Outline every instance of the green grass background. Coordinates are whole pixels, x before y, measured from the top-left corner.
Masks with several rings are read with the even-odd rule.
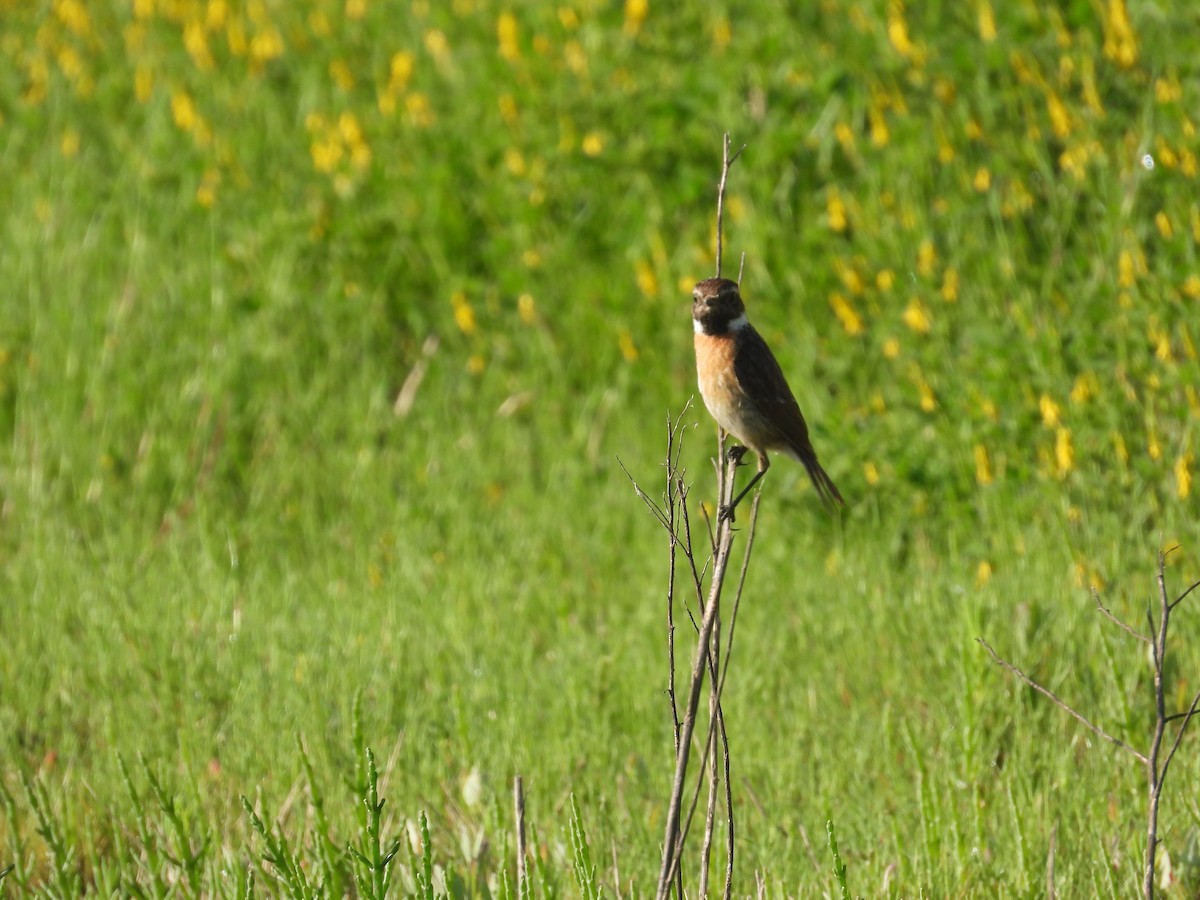
[[[797,391],[823,462],[851,504],[839,519],[821,509],[798,466],[771,469],[726,698],[738,818],[738,893],[750,893],[758,870],[780,897],[834,889],[824,827],[832,817],[855,893],[906,896],[1040,896],[1052,831],[1061,895],[1128,896],[1140,881],[1144,787],[1135,766],[998,671],[973,640],[979,635],[1124,738],[1143,746],[1149,726],[1149,667],[1142,652],[1093,613],[1090,586],[1124,619],[1141,621],[1160,548],[1181,544],[1166,573],[1176,589],[1199,578],[1196,471],[1200,413],[1197,137],[1200,13],[1184,2],[897,4],[684,5],[431,3],[56,0],[0,5],[0,780],[12,798],[0,823],[13,893],[73,871],[85,887],[153,885],[147,843],[171,844],[166,814],[140,811],[119,768],[125,760],[135,796],[160,779],[196,845],[211,839],[197,892],[235,891],[248,866],[276,888],[239,797],[244,794],[300,844],[312,840],[309,789],[323,792],[336,845],[356,835],[354,697],[361,696],[360,732],[380,758],[389,833],[427,810],[438,856],[480,891],[511,863],[510,778],[523,774],[547,889],[570,891],[567,827],[574,792],[605,884],[650,890],[672,765],[664,654],[666,542],[617,466],[618,456],[647,489],[660,479],[666,422],[695,394],[689,318],[690,284],[712,273],[715,189],[723,130],[748,147],[731,174],[725,268],[746,252],[744,295]],[[1178,860],[1200,824],[1193,748],[1185,742],[1163,810],[1167,850]],[[712,425],[693,403],[684,457],[697,503],[712,496]],[[1177,707],[1196,691],[1197,619],[1183,606],[1168,693]],[[440,340],[407,415],[392,407],[430,335]],[[26,785],[39,786],[70,860],[53,855]],[[303,777],[297,732],[314,761],[312,785]]]

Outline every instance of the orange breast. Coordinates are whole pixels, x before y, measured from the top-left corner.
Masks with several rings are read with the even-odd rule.
[[[731,335],[711,335],[696,333],[694,338],[697,366],[698,386],[706,407],[721,427],[752,448],[757,449],[763,445],[760,436],[762,428],[757,411],[747,398],[736,378],[734,362],[738,347],[736,339]]]

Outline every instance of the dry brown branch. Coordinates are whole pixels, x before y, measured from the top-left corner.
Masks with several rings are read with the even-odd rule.
[[[716,264],[716,276],[721,277],[723,245],[723,223],[724,199],[729,171],[733,164],[745,149],[747,145],[742,145],[736,152],[730,155],[731,142],[729,133],[724,133],[723,138],[723,161],[721,178],[718,185],[717,206]]]
[[[514,779],[513,787],[515,824],[517,848],[516,870],[517,888],[517,896],[522,897],[526,896],[528,881],[526,867],[527,855],[525,821],[525,806],[522,777],[518,774]]]
[[[666,477],[661,503],[644,492],[622,462],[621,466],[637,494],[669,537],[666,624],[668,675],[667,689],[675,753],[675,770],[667,813],[657,897],[666,899],[673,890],[680,899],[685,895],[681,865],[682,853],[705,778],[709,784],[706,820],[697,895],[707,896],[712,842],[723,779],[727,835],[724,897],[731,897],[734,854],[734,826],[729,746],[721,697],[728,670],[734,627],[756,525],[759,494],[755,496],[746,549],[734,603],[724,661],[721,657],[721,600],[735,533],[729,517],[712,521],[703,507],[709,542],[707,561],[700,563],[694,549],[688,498],[689,486],[680,466],[682,412],[673,423],[669,417]],[[697,638],[686,699],[677,693],[675,640],[677,632],[674,605],[681,600]],[[726,452],[726,435],[718,428],[718,455],[716,463],[718,509],[730,506],[739,454]],[[723,136],[722,172],[718,186],[716,268],[719,277],[722,263],[724,198],[730,168],[745,147],[733,152],[728,134]],[[709,687],[709,720],[704,742],[695,740],[700,697],[707,679]],[[686,561],[694,592],[696,612],[680,595],[680,553]],[[689,782],[688,767],[694,741],[700,754],[699,778],[683,812]]]
[[[1029,686],[1046,696],[1059,707],[1082,723],[1098,736],[1133,755],[1144,764],[1146,760],[1146,756],[1119,739],[1109,734],[1061,699],[1052,691],[1037,682],[1016,666],[1001,658],[991,646],[982,638],[975,639],[984,647],[996,663],[1015,675]]]
[[[1046,877],[1046,894],[1047,900],[1055,900],[1056,896],[1055,878],[1056,843],[1057,839],[1057,822],[1051,831],[1047,856]]]
[[[404,418],[411,412],[420,386],[426,374],[430,361],[437,350],[439,345],[439,339],[434,335],[430,335],[425,340],[421,349],[421,355],[413,365],[405,379],[395,399],[393,409],[394,413],[397,417]]]
[[[1148,752],[1144,754],[1108,733],[1014,665],[1001,658],[983,638],[976,638],[998,664],[1044,695],[1103,739],[1127,751],[1141,763],[1146,772],[1147,788],[1146,851],[1142,894],[1148,900],[1154,897],[1155,858],[1159,840],[1158,831],[1159,812],[1165,780],[1188,726],[1200,710],[1200,690],[1196,694],[1187,710],[1181,713],[1167,714],[1164,675],[1171,612],[1190,594],[1200,586],[1200,582],[1193,584],[1172,601],[1166,587],[1165,566],[1167,557],[1176,547],[1158,554],[1157,581],[1158,618],[1156,623],[1152,608],[1146,610],[1150,631],[1149,637],[1132,628],[1118,618],[1096,598],[1098,609],[1108,620],[1140,642],[1149,644],[1152,658],[1155,721]],[[1053,867],[1055,835],[1052,833],[1047,873],[1048,896],[1054,896]],[[1182,720],[1164,756],[1163,752],[1169,723]]]
[[[1096,602],[1098,611],[1114,624],[1139,641],[1148,645],[1152,643],[1150,638],[1133,628],[1113,614],[1108,608],[1104,606],[1097,591],[1093,588],[1093,595]]]

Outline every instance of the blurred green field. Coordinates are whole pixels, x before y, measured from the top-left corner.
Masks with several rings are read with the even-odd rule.
[[[737,895],[751,894],[760,871],[773,897],[835,890],[824,830],[832,817],[855,895],[1043,897],[1052,834],[1060,896],[1130,896],[1140,884],[1145,784],[1131,765],[997,669],[973,640],[979,636],[1139,747],[1152,720],[1146,655],[1095,615],[1091,587],[1124,619],[1142,621],[1160,548],[1180,545],[1166,572],[1176,590],[1200,578],[1199,194],[1200,8],[1180,0],[945,5],[874,1],[779,5],[564,3],[176,0],[0,2],[0,751],[2,892],[224,895],[283,891],[239,798],[245,795],[317,871],[316,790],[337,851],[361,834],[361,737],[379,756],[386,833],[409,836],[425,810],[437,860],[479,893],[512,879],[511,777],[524,776],[545,896],[573,894],[568,832],[573,792],[607,892],[652,891],[672,763],[664,652],[666,541],[622,474],[617,458],[648,488],[661,478],[666,424],[694,395],[689,290],[713,271],[715,190],[724,130],[748,147],[730,177],[725,269],[744,252],[748,309],[792,380],[823,463],[851,504],[840,518],[823,511],[798,465],[770,469],[726,700],[738,818]],[[1165,848],[1179,864],[1200,825],[1193,741],[1175,762],[1163,809]],[[1170,695],[1179,707],[1199,688],[1200,614],[1181,607]],[[694,402],[684,454],[696,503],[712,499],[713,427]]]

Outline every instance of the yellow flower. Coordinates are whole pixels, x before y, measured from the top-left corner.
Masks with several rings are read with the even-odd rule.
[[[731,42],[732,36],[732,31],[730,22],[726,17],[721,17],[713,24],[713,41],[714,47],[718,50],[723,50]]]
[[[850,153],[854,150],[855,144],[854,132],[846,122],[840,122],[835,126],[834,133],[839,144],[845,152]]]
[[[1111,433],[1114,448],[1114,455],[1123,465],[1128,463],[1129,457],[1127,446],[1123,437],[1119,432],[1115,431]]]
[[[504,157],[505,166],[513,176],[520,177],[526,173],[527,167],[523,156],[517,148],[513,147],[508,147],[505,152]]]
[[[521,320],[525,324],[530,325],[535,323],[537,318],[536,308],[534,299],[532,295],[528,293],[522,293],[517,299],[518,314]]]
[[[588,68],[588,61],[586,53],[581,44],[575,40],[571,40],[566,43],[563,48],[563,57],[569,69],[576,75],[582,75],[586,73]]]
[[[350,147],[363,141],[361,128],[355,116],[349,112],[344,112],[339,116],[338,123],[338,131],[342,141]]]
[[[973,141],[978,141],[982,139],[983,135],[982,128],[976,119],[970,118],[965,127],[965,132],[968,138]]]
[[[475,375],[481,374],[484,370],[486,366],[486,362],[482,356],[478,354],[474,354],[468,358],[466,366],[468,373]]]
[[[405,97],[405,109],[408,120],[414,126],[420,128],[427,127],[433,122],[433,114],[428,99],[422,92],[412,92]]]
[[[918,273],[923,277],[927,277],[932,274],[937,263],[937,253],[935,245],[931,239],[927,238],[923,240],[918,249],[917,268]]]
[[[845,231],[847,224],[846,208],[836,188],[830,188],[827,200],[827,209],[829,225],[832,230],[839,233]]]
[[[1174,473],[1177,486],[1177,494],[1180,499],[1185,499],[1189,496],[1192,480],[1191,466],[1192,460],[1192,452],[1184,452],[1178,459],[1174,468]]]
[[[190,132],[196,127],[200,117],[190,96],[186,91],[179,89],[173,93],[171,100],[172,117],[177,127],[182,131]]]
[[[183,35],[184,46],[197,68],[203,71],[211,70],[215,64],[208,45],[205,27],[198,19],[193,19],[185,25]]]
[[[80,137],[79,133],[76,129],[68,127],[63,133],[60,146],[61,152],[64,158],[71,159],[78,155],[80,147]]]
[[[637,361],[639,357],[638,351],[631,334],[627,329],[621,329],[618,335],[618,341],[620,350],[623,357],[626,361],[631,363]]]
[[[887,31],[890,43],[902,57],[908,58],[913,54],[914,48],[909,37],[906,21],[904,17],[904,6],[901,0],[893,0],[889,4],[888,12]]]
[[[919,404],[921,409],[926,412],[931,412],[937,408],[937,400],[931,387],[922,377],[918,384],[919,398],[920,396]]]
[[[1039,401],[1039,407],[1043,423],[1046,427],[1054,427],[1058,426],[1061,420],[1060,413],[1060,406],[1047,394],[1043,394]]]
[[[980,166],[976,172],[973,181],[973,186],[976,191],[980,193],[988,192],[991,182],[990,172],[986,166]]]
[[[931,322],[928,312],[918,297],[913,296],[903,314],[903,321],[913,331],[920,334],[927,334],[931,328]]]
[[[1166,362],[1172,358],[1171,342],[1169,332],[1158,324],[1156,319],[1152,317],[1148,332],[1148,339],[1155,347],[1155,357]]]
[[[1089,371],[1082,374],[1077,377],[1070,395],[1071,402],[1077,404],[1083,404],[1099,393],[1099,384],[1095,374]]]
[[[604,146],[604,141],[602,135],[596,131],[592,131],[585,135],[581,143],[581,149],[586,156],[595,157],[602,153]]]
[[[982,560],[977,567],[975,582],[977,588],[981,588],[986,585],[991,578],[994,572],[993,566],[986,560]]]
[[[204,174],[201,182],[197,189],[196,198],[200,206],[210,209],[216,202],[216,191],[221,181],[219,170],[210,168]]]
[[[1120,252],[1118,263],[1118,285],[1123,288],[1128,288],[1133,286],[1135,282],[1135,272],[1133,255],[1127,248]]]
[[[880,475],[877,467],[874,462],[869,461],[864,464],[864,478],[868,484],[872,486],[877,485],[880,479]]]
[[[1157,101],[1161,104],[1173,103],[1181,99],[1182,95],[1181,85],[1177,79],[1173,77],[1171,78],[1158,78],[1155,82],[1155,96]]]
[[[250,41],[249,54],[253,67],[261,68],[263,64],[281,56],[285,50],[282,36],[273,25],[269,25],[257,32]]]
[[[238,57],[244,56],[247,51],[247,41],[244,26],[239,18],[233,18],[229,22],[226,28],[226,42],[230,52],[233,56]]]
[[[896,338],[892,337],[885,340],[882,346],[882,351],[885,358],[890,360],[895,359],[900,355],[901,350],[901,346],[899,342]]]
[[[403,50],[394,54],[390,60],[389,75],[389,89],[394,92],[400,92],[405,89],[411,77],[414,67],[414,58],[412,54]]]
[[[1074,453],[1070,430],[1065,427],[1059,427],[1056,432],[1055,451],[1056,470],[1059,478],[1063,478],[1074,469]]]
[[[344,150],[340,142],[335,139],[322,137],[314,140],[309,148],[314,167],[317,171],[326,174],[331,174],[337,169],[344,155]]]
[[[58,0],[54,4],[54,11],[59,20],[77,37],[87,36],[91,30],[91,26],[87,8],[80,0]]]
[[[477,327],[474,312],[469,303],[464,292],[458,291],[451,296],[455,322],[462,333],[469,336],[475,333]]]
[[[959,286],[959,278],[956,268],[950,267],[945,270],[943,277],[943,283],[941,291],[941,295],[946,302],[956,302],[958,298]]]
[[[874,104],[868,109],[868,116],[870,124],[871,142],[876,147],[882,147],[888,145],[890,135],[885,116],[882,109]]]
[[[1182,290],[1190,299],[1200,299],[1200,275],[1192,274],[1184,282],[1182,286]]]
[[[974,457],[976,469],[976,476],[978,484],[983,485],[987,485],[992,483],[993,479],[989,456],[986,447],[981,444],[977,444],[974,449]]]
[[[865,287],[861,274],[853,267],[844,263],[840,260],[835,260],[834,266],[844,285],[852,294],[856,295],[863,294]]]
[[[439,62],[443,62],[449,57],[449,43],[444,32],[437,29],[431,29],[424,34],[423,42],[427,51],[434,60]]]
[[[346,18],[352,20],[360,20],[365,16],[366,12],[367,4],[366,0],[346,0],[344,8]]]
[[[557,12],[560,23],[565,30],[572,30],[578,28],[580,20],[576,11],[569,7],[560,7]]]
[[[1105,33],[1104,52],[1107,57],[1115,62],[1120,68],[1131,69],[1137,61],[1137,42],[1128,15],[1124,0],[1109,0],[1107,14],[1104,18],[1104,29]]]
[[[519,59],[521,54],[518,39],[518,25],[516,19],[511,13],[506,11],[500,15],[497,21],[497,34],[500,56],[511,62]]]
[[[638,260],[635,264],[636,279],[639,289],[643,295],[650,298],[657,297],[659,292],[659,283],[653,265],[643,260]]]
[[[648,14],[649,8],[648,0],[626,0],[624,12],[624,23],[623,30],[626,35],[631,36],[636,35],[640,29]]]
[[[355,84],[355,80],[349,66],[344,59],[335,59],[329,65],[328,70],[331,78],[338,87],[343,91],[348,92],[352,90]]]
[[[500,95],[497,102],[501,117],[507,124],[512,124],[518,119],[518,112],[515,100],[511,94],[504,93]]]
[[[1149,430],[1147,452],[1151,459],[1156,461],[1160,459],[1162,455],[1162,448],[1156,433],[1152,428]]]
[[[1069,136],[1071,132],[1071,119],[1070,114],[1065,104],[1052,90],[1048,95],[1047,100],[1048,113],[1053,133],[1061,139]]]
[[[1166,212],[1160,210],[1155,217],[1155,223],[1158,230],[1163,239],[1168,240],[1172,238],[1173,234],[1173,229],[1171,221]]]
[[[139,61],[135,66],[134,79],[134,94],[139,103],[145,103],[149,101],[153,93],[154,78],[148,64]]]
[[[985,43],[990,43],[994,41],[997,35],[994,13],[989,0],[980,0],[977,11],[978,17],[978,27],[981,40]]]
[[[835,292],[829,300],[836,316],[847,334],[853,336],[862,333],[863,329],[862,319],[850,303],[841,293]]]
[[[895,280],[894,272],[890,269],[883,269],[876,274],[875,282],[878,290],[884,293],[890,292]]]

